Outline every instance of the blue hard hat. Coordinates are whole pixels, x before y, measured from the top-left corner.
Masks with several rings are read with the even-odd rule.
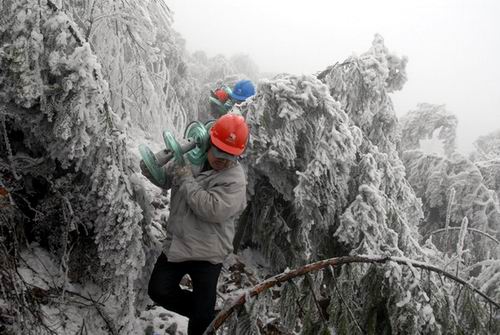
[[[251,80],[241,80],[237,82],[232,90],[229,94],[233,100],[243,101],[252,96],[255,94],[255,87]]]

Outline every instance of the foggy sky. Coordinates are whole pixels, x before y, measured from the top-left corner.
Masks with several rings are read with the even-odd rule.
[[[459,118],[458,133],[459,151],[466,152],[472,149],[472,142],[479,136],[500,128],[500,69],[498,64],[500,59],[500,1],[471,0],[467,1],[451,0],[376,1],[262,0],[244,1],[238,0],[165,0],[174,14],[174,28],[185,38],[188,51],[204,50],[210,57],[219,53],[229,56],[238,53],[248,54],[256,62],[261,72],[311,74],[323,69],[354,54],[360,54],[368,50],[375,33],[382,35],[389,50],[400,56],[405,54],[409,59],[407,67],[408,81],[402,90],[391,95],[398,115],[403,115],[421,102],[446,105],[447,110],[454,113]]]

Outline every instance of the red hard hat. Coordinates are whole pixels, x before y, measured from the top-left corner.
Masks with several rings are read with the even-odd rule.
[[[214,94],[219,101],[223,103],[227,101],[229,97],[229,95],[225,90],[221,89],[217,89],[214,93]]]
[[[235,156],[241,155],[245,149],[248,138],[249,130],[244,118],[240,115],[230,113],[222,116],[214,123],[210,130],[210,138],[212,143],[219,149]]]

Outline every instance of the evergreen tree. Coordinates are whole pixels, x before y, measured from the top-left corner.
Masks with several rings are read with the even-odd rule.
[[[426,104],[419,104],[417,110],[411,112],[403,118],[403,131],[408,136],[402,141],[403,159],[407,172],[408,180],[423,203],[424,220],[419,229],[427,243],[431,241],[445,253],[443,268],[452,267],[459,273],[494,299],[498,299],[499,293],[496,288],[499,282],[500,233],[500,204],[495,189],[495,159],[473,162],[454,150],[455,134],[457,122],[456,117],[446,112],[443,107]],[[419,140],[427,136],[432,136],[436,131],[445,148],[446,156],[425,153],[419,149]],[[467,294],[455,303],[463,309],[459,315],[469,323],[479,322],[474,314],[462,312],[475,304]],[[470,331],[479,331],[471,327]]]
[[[441,141],[444,149],[444,153],[448,156],[457,149],[455,143],[456,137],[456,129],[458,122],[457,118],[452,114],[448,113],[443,105],[435,105],[423,103],[417,105],[417,110],[411,111],[402,118],[401,123],[402,133],[406,135],[402,137],[401,144],[402,151],[417,149],[420,147],[420,140],[427,138],[431,140],[437,131],[437,139]]]
[[[498,158],[500,155],[500,130],[498,130],[484,136],[480,136],[474,143],[476,150],[481,156],[480,156],[483,160],[487,159]]]
[[[483,178],[483,182],[490,190],[495,190],[499,199],[500,199],[500,131],[496,131],[487,135],[479,137],[474,143],[476,150],[472,155],[472,159],[475,163],[476,166],[480,171]]]
[[[182,135],[182,131],[187,123],[196,119],[196,84],[188,74],[188,65],[184,60],[187,55],[182,37],[172,29],[172,15],[165,2],[157,0],[139,1],[110,1],[102,2],[86,0],[82,1],[64,0],[63,4],[67,12],[71,13],[84,35],[84,39],[89,42],[102,68],[103,77],[108,83],[110,94],[110,105],[114,111],[132,127],[144,130],[146,136],[161,142],[161,132],[166,129],[177,135]]]
[[[421,245],[417,226],[423,216],[420,201],[405,177],[405,169],[396,149],[399,138],[398,122],[388,93],[401,88],[406,78],[404,70],[406,58],[399,58],[388,52],[380,36],[376,36],[372,48],[359,57],[353,57],[322,72],[318,76],[327,86],[310,76],[278,76],[271,80],[261,82],[253,103],[246,106],[245,114],[251,126],[251,140],[247,158],[252,199],[249,207],[240,220],[238,247],[251,246],[263,252],[277,272],[320,259],[349,254],[377,254],[399,256],[446,266],[440,252],[430,243]],[[329,333],[332,328],[340,334],[365,333],[427,333],[466,332],[489,329],[485,325],[489,314],[473,312],[479,305],[472,306],[470,297],[452,306],[448,298],[460,289],[450,283],[443,284],[437,275],[394,264],[385,266],[359,265],[323,272],[284,285],[279,299],[284,322],[291,329],[297,327],[305,334]],[[252,304],[247,313],[257,319],[263,310],[273,313],[273,304],[265,302],[268,297],[264,297],[264,302]],[[244,314],[239,322],[249,323],[249,315]],[[482,322],[483,328],[476,326],[475,322]]]
[[[403,127],[414,131],[409,139],[400,139],[400,127],[389,94],[403,87],[407,59],[390,53],[377,34],[369,51],[332,66],[316,76],[281,75],[261,82],[256,96],[241,109],[251,127],[251,139],[244,160],[249,176],[250,203],[239,224],[236,245],[261,250],[276,273],[321,259],[348,255],[367,254],[370,262],[329,268],[291,280],[261,298],[252,298],[227,327],[238,333],[257,333],[271,326],[270,315],[282,331],[307,334],[398,333],[496,333],[500,327],[489,306],[480,302],[471,290],[442,279],[437,271],[425,271],[415,261],[431,263],[440,268],[453,267],[456,273],[498,300],[500,282],[498,254],[498,198],[489,188],[494,177],[483,183],[480,161],[475,164],[454,152],[445,157],[425,155],[414,148],[419,139],[440,127],[451,152],[454,146],[454,119],[439,112],[441,107],[422,105]],[[223,80],[228,85],[242,72],[251,77],[257,71],[247,56],[207,58],[202,52],[187,56],[182,38],[171,28],[171,12],[161,1],[49,1],[4,0],[0,5],[0,210],[1,252],[0,321],[12,317],[9,329],[15,333],[53,333],[48,321],[55,319],[60,323],[59,333],[76,333],[67,322],[68,293],[93,304],[93,313],[78,319],[92,324],[90,332],[135,334],[143,331],[136,316],[146,303],[145,292],[152,265],[161,249],[157,235],[165,216],[154,209],[165,204],[154,202],[144,178],[137,174],[137,139],[147,135],[154,139],[166,128],[178,135],[206,104],[205,88]],[[19,270],[29,264],[22,256],[48,252],[59,268],[56,279],[44,288],[30,282]],[[99,295],[111,297],[104,303],[71,290],[78,284],[96,284]],[[440,227],[458,229],[454,240],[420,239]],[[374,255],[391,256],[394,261],[376,264]],[[417,127],[424,114],[434,121],[426,127]],[[54,317],[42,313],[49,305],[60,310]],[[470,234],[471,229],[481,232],[480,237]],[[481,143],[483,153],[493,151]],[[167,200],[155,190],[160,202]]]
[[[15,271],[25,237],[28,243],[36,241],[50,252],[60,265],[62,281],[60,286],[50,287],[62,296],[57,305],[63,310],[68,300],[64,299],[70,280],[93,281],[100,287],[100,294],[113,294],[107,306],[120,305],[120,309],[98,310],[101,315],[110,314],[105,319],[110,332],[136,333],[135,316],[137,308],[143,308],[147,280],[159,247],[152,233],[150,199],[145,195],[143,181],[135,175],[137,161],[135,143],[133,153],[129,150],[128,119],[136,119],[146,125],[152,120],[162,120],[157,109],[151,118],[138,119],[147,113],[121,105],[116,97],[129,89],[118,88],[116,70],[122,71],[134,67],[133,60],[123,58],[131,50],[114,42],[122,35],[106,32],[92,37],[92,29],[87,35],[93,43],[87,42],[81,29],[51,1],[20,1],[3,2],[0,36],[0,86],[2,147],[0,160],[2,187],[11,195],[6,214],[7,220],[1,222],[3,239],[2,259],[9,265],[10,282],[2,283],[2,291],[17,322],[13,326],[20,332],[49,331],[44,320],[36,317],[26,306],[33,297],[33,289]],[[94,54],[92,45],[102,48],[106,44],[112,54],[99,57]],[[93,3],[96,9],[86,13],[102,15],[108,3]],[[151,89],[133,103],[137,105],[155,94]],[[145,14],[147,7],[132,7],[133,15]],[[91,2],[68,3],[64,5],[74,9]],[[159,90],[174,86],[167,79]],[[124,8],[110,16],[116,18],[124,13]],[[168,118],[183,114],[173,110]],[[146,60],[134,55],[134,59],[145,64]],[[131,80],[132,89],[141,81]],[[176,122],[168,122],[163,127],[173,126]],[[123,26],[116,29],[124,34]],[[109,82],[114,83],[110,93]],[[141,16],[137,21],[146,22]]]

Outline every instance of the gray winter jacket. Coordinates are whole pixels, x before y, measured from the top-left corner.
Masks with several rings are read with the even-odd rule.
[[[208,170],[201,173],[192,167],[193,175],[176,180],[173,174],[173,164],[169,163],[165,169],[169,180],[162,188],[166,189],[171,188],[170,214],[167,224],[167,236],[164,246],[164,252],[170,262],[179,262],[191,260],[204,260],[215,264],[220,263],[233,251],[233,240],[235,232],[235,222],[246,206],[246,178],[244,170],[239,163],[222,171]]]

